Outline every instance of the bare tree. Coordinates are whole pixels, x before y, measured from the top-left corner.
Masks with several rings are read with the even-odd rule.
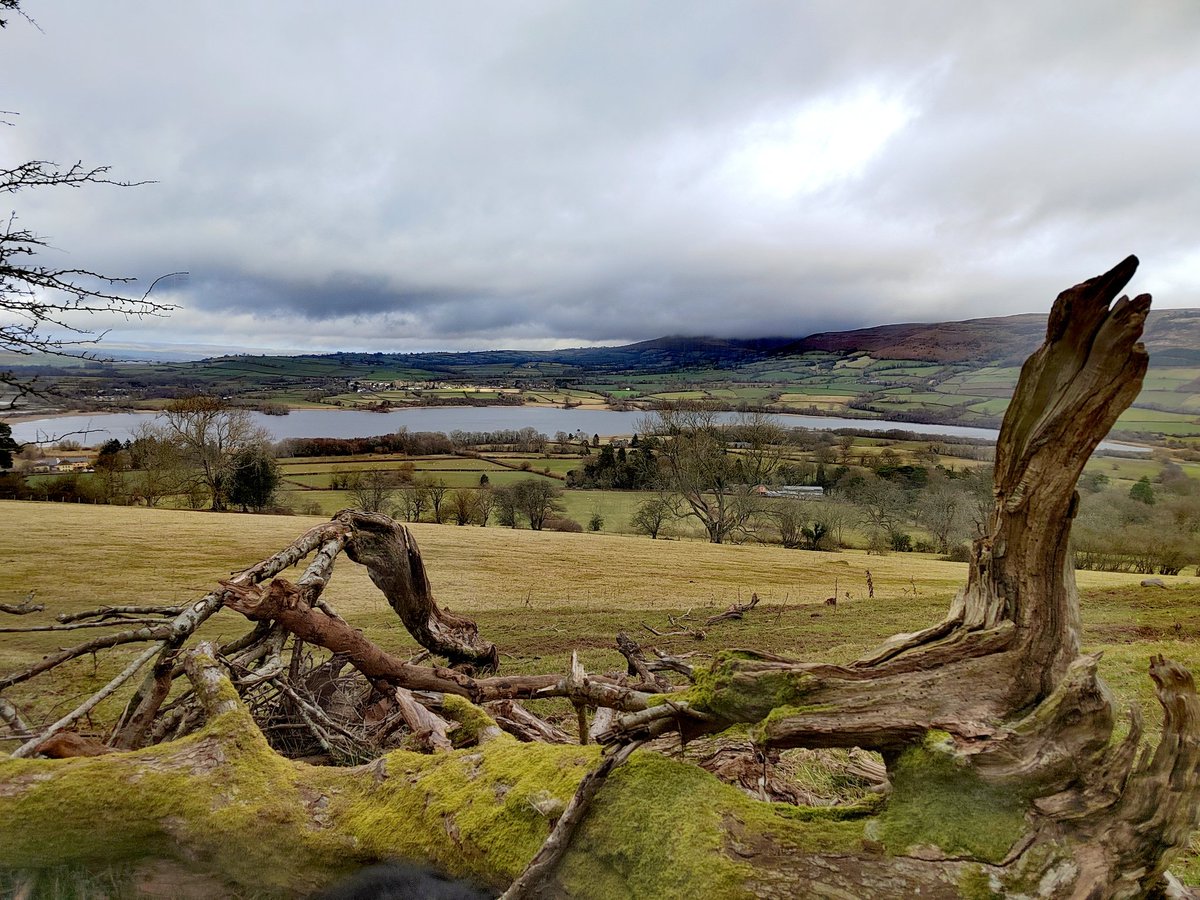
[[[507,485],[491,490],[491,497],[495,511],[497,524],[515,529],[518,527],[520,509],[515,485]]]
[[[908,516],[908,498],[899,486],[890,481],[869,475],[868,480],[855,491],[853,500],[860,511],[862,523],[867,530],[872,549],[883,549],[890,544],[892,538]]]
[[[372,513],[386,512],[390,507],[393,499],[401,488],[401,480],[393,471],[377,469],[351,473],[347,478],[346,483],[351,501],[356,507]],[[419,518],[420,513],[418,509],[415,518]]]
[[[653,539],[657,538],[665,525],[670,519],[677,517],[678,511],[668,496],[661,494],[640,503],[631,520],[631,525],[636,532],[647,535]]]
[[[450,508],[456,525],[463,526],[468,525],[476,514],[477,506],[471,490],[465,489],[457,489],[450,494]]]
[[[952,543],[965,538],[969,499],[964,489],[948,479],[942,478],[936,480],[920,493],[916,507],[917,520],[928,529],[939,553],[948,553]]]
[[[475,493],[474,499],[476,519],[481,527],[486,527],[496,504],[495,492],[489,487],[485,485],[480,487]]]
[[[736,529],[743,528],[756,508],[751,492],[753,486],[769,480],[778,466],[784,436],[782,430],[767,417],[755,413],[728,425],[720,421],[720,414],[709,407],[695,404],[679,404],[661,409],[653,416],[639,424],[639,431],[657,438],[667,489],[681,499],[685,515],[698,519],[712,543],[725,543]]]
[[[518,482],[513,487],[517,509],[528,519],[531,529],[540,531],[551,514],[563,511],[562,496],[562,489],[548,479],[540,478],[528,478]]]
[[[434,521],[439,524],[443,521],[442,506],[450,489],[443,479],[430,477],[421,480],[418,485],[426,491],[433,514]]]
[[[208,493],[213,511],[226,509],[234,456],[253,445],[264,445],[270,442],[266,430],[253,424],[249,411],[231,405],[223,399],[207,395],[198,395],[170,402],[160,417],[160,437],[174,444],[178,449],[195,482]]]
[[[47,354],[62,356],[89,357],[88,347],[95,345],[102,337],[82,323],[96,314],[116,314],[126,317],[143,317],[164,314],[174,307],[149,298],[160,277],[140,296],[123,293],[120,287],[131,284],[135,279],[110,277],[85,268],[59,268],[38,263],[39,254],[50,245],[46,237],[20,224],[17,214],[11,211],[0,220],[0,350],[20,355]],[[109,166],[92,167],[79,162],[62,166],[46,160],[31,160],[0,169],[0,196],[40,188],[76,188],[86,185],[132,186],[136,183],[109,178]],[[8,402],[10,406],[34,389],[32,383],[10,372],[0,372],[0,383],[15,391]],[[24,16],[18,0],[2,0],[0,10],[10,10]],[[8,25],[8,19],[0,19],[0,29]]]

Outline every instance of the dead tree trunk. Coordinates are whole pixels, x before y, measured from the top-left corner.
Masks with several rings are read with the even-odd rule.
[[[1132,256],[1111,271],[1061,293],[1050,314],[1045,344],[1026,361],[999,438],[995,466],[995,500],[983,536],[974,542],[968,577],[943,623],[915,634],[899,635],[850,666],[818,665],[731,653],[680,700],[717,720],[712,725],[664,711],[655,721],[640,713],[619,718],[602,740],[639,738],[681,727],[696,730],[753,722],[755,738],[765,747],[862,747],[883,751],[897,793],[937,810],[937,797],[924,795],[912,772],[949,763],[958,779],[1003,803],[1020,796],[1010,828],[987,853],[967,847],[977,860],[999,865],[986,876],[995,889],[1046,882],[1052,895],[1100,897],[1137,896],[1158,886],[1168,853],[1195,827],[1200,787],[1196,699],[1190,673],[1169,661],[1155,660],[1150,671],[1169,716],[1157,753],[1133,764],[1141,732],[1139,719],[1123,743],[1110,747],[1114,718],[1112,697],[1096,676],[1094,657],[1080,656],[1078,599],[1068,539],[1078,500],[1074,487],[1086,460],[1139,391],[1149,357],[1139,342],[1150,296],[1114,301],[1137,268]],[[925,858],[962,856],[963,846],[944,846],[931,819],[924,828],[882,830],[888,852]],[[943,732],[947,740],[930,743],[931,732]]]
[[[237,885],[295,892],[327,880],[339,866],[396,855],[429,859],[500,888],[517,878],[548,835],[558,835],[529,879],[551,896],[998,896],[1117,898],[1149,895],[1163,888],[1166,862],[1196,825],[1200,803],[1200,706],[1189,671],[1159,657],[1149,667],[1166,718],[1155,750],[1143,748],[1141,718],[1134,710],[1128,736],[1115,742],[1113,698],[1096,674],[1096,657],[1079,654],[1078,601],[1067,539],[1078,500],[1073,488],[1086,459],[1138,391],[1148,358],[1139,341],[1150,298],[1114,300],[1137,266],[1132,256],[1112,271],[1061,293],[1050,316],[1045,344],[1026,362],[998,442],[994,502],[983,536],[974,543],[968,578],[943,623],[901,636],[847,666],[812,664],[744,650],[724,654],[709,671],[687,670],[693,686],[659,698],[573,668],[566,676],[477,677],[459,669],[421,666],[391,657],[342,620],[319,597],[340,547],[366,566],[414,636],[453,661],[487,668],[496,652],[467,624],[435,607],[419,554],[405,529],[382,517],[349,511],[300,542],[320,553],[296,585],[278,578],[261,588],[272,561],[241,574],[191,610],[224,604],[260,624],[244,643],[279,670],[279,630],[346,658],[376,685],[440,694],[459,725],[412,717],[437,754],[396,751],[363,768],[330,770],[290,762],[272,752],[205,651],[188,657],[187,669],[209,722],[203,732],[161,746],[77,760],[0,761],[0,841],[11,865],[35,866],[70,860],[121,860],[135,853],[177,854],[209,866]],[[598,787],[569,842],[550,825],[599,757],[597,747],[516,743],[471,703],[546,696],[620,712],[596,717],[592,735],[623,758],[629,745],[677,730],[686,736],[744,725],[763,755],[787,747],[860,747],[883,752],[891,793],[855,808],[797,809],[756,801],[698,768],[642,749]],[[632,669],[658,683],[640,648],[628,640],[623,647]],[[177,646],[179,626],[145,629],[145,639]],[[161,666],[139,696],[164,693]],[[239,853],[222,855],[217,848],[232,841]]]
[[[386,516],[355,510],[344,510],[334,518],[351,528],[346,550],[350,559],[365,566],[371,579],[381,591],[414,638],[433,653],[444,656],[453,664],[469,664],[482,670],[493,671],[498,667],[499,656],[493,643],[481,639],[474,621],[440,609],[434,599],[421,556],[410,531]]]

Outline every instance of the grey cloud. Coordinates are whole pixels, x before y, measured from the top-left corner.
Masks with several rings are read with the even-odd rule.
[[[282,346],[465,346],[635,340],[667,333],[787,334],[917,319],[957,318],[1043,309],[1059,289],[1137,251],[1146,261],[1143,287],[1166,288],[1165,305],[1197,305],[1195,231],[1200,205],[1194,162],[1200,139],[1200,60],[1193,51],[1200,11],[1192,2],[1013,4],[685,2],[377,4],[355,9],[327,2],[218,4],[205,11],[146,2],[100,5],[73,0],[32,9],[45,34],[15,23],[0,36],[0,107],[22,111],[16,127],[0,130],[0,157],[110,161],[121,177],[156,179],[144,188],[31,193],[13,198],[25,221],[53,237],[62,259],[119,274],[193,273],[170,294],[192,312],[138,329],[138,339],[170,339],[174,328],[225,334],[215,313],[241,312]],[[895,113],[891,129],[874,135],[875,118]]]

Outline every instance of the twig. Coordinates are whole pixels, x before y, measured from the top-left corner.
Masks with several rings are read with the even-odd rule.
[[[599,765],[584,777],[571,800],[537,853],[523,872],[501,896],[499,900],[526,900],[536,896],[543,881],[549,876],[564,854],[575,831],[584,818],[592,800],[609,774],[628,759],[632,753],[642,745],[643,741],[634,741],[624,745],[611,754],[604,757]]]
[[[136,615],[152,615],[177,616],[183,611],[183,607],[179,606],[105,606],[95,609],[69,614],[61,614],[56,617],[56,621],[61,624],[65,624],[91,618],[103,619],[121,616]]]
[[[161,623],[151,627],[147,627],[103,636],[45,657],[37,663],[23,670],[0,677],[0,690],[26,680],[77,657],[129,643],[149,641],[157,641],[160,648],[171,634],[172,627],[170,623]]]
[[[656,636],[674,637],[675,636],[685,636],[690,637],[694,640],[701,641],[706,638],[706,632],[698,629],[688,629],[679,631],[667,632],[661,632],[643,621],[641,626]]]
[[[88,713],[97,705],[117,690],[160,651],[164,645],[164,641],[157,641],[149,647],[103,688],[74,710],[50,726],[37,736],[19,747],[11,754],[13,758],[21,758],[29,756],[41,742],[72,724]]]
[[[70,624],[27,626],[0,627],[0,633],[58,632],[101,627],[111,627],[117,624],[126,625],[145,625],[161,623],[160,619],[123,619],[118,622],[105,621],[95,622],[78,622]]]

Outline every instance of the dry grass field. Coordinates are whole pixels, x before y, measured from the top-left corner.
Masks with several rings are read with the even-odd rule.
[[[443,605],[472,616],[501,649],[502,672],[562,671],[576,648],[591,672],[624,668],[613,644],[618,629],[701,664],[726,647],[752,647],[814,660],[843,661],[894,633],[937,621],[965,576],[965,566],[918,554],[818,553],[755,545],[712,545],[696,541],[654,541],[641,537],[421,524],[410,526],[420,544],[436,595]],[[274,552],[320,519],[40,503],[0,502],[0,602],[17,602],[33,589],[45,613],[0,617],[0,627],[50,624],[55,614],[115,604],[181,604],[199,598],[229,574]],[[1141,702],[1152,733],[1160,717],[1145,670],[1150,654],[1163,653],[1200,670],[1200,578],[1164,577],[1168,588],[1140,587],[1138,575],[1080,572],[1085,650],[1105,652],[1100,668],[1121,702]],[[67,711],[121,667],[128,653],[102,653],[11,689],[7,696],[38,718]],[[383,646],[401,654],[416,647],[361,569],[343,558],[325,595],[346,618]],[[0,672],[21,668],[44,653],[103,632],[99,629],[66,633],[0,633]],[[762,602],[746,619],[711,625],[703,642],[685,636],[655,637],[642,624],[672,632],[666,616],[690,613],[691,625],[754,593]],[[207,636],[229,639],[249,630],[245,620],[223,611],[206,624]],[[1200,862],[1192,855],[1174,867],[1190,881],[1200,879]],[[108,703],[94,711],[96,728],[116,715],[119,707]],[[571,718],[549,701],[540,712]],[[875,596],[869,599],[865,575],[871,571]],[[837,607],[824,604],[836,587]]]
[[[643,537],[413,524],[439,602],[477,618],[484,633],[500,645],[504,670],[547,671],[563,668],[572,649],[580,649],[590,669],[616,668],[620,659],[612,645],[616,631],[626,629],[647,643],[705,658],[728,646],[748,646],[811,659],[841,661],[896,633],[937,621],[965,576],[965,566],[921,554],[818,553],[757,545],[713,545],[697,541],[652,541]],[[185,603],[206,594],[217,580],[274,552],[319,519],[63,504],[0,502],[0,602],[16,602],[32,589],[47,612],[23,617],[3,616],[0,628],[50,623],[53,615],[109,604]],[[1200,580],[1186,576],[1164,578],[1169,588],[1142,588],[1136,575],[1080,572],[1087,650],[1105,650],[1104,670],[1122,696],[1150,698],[1149,680],[1143,675],[1147,656],[1158,651],[1200,665]],[[414,646],[362,569],[342,559],[326,595],[346,617],[387,648],[401,650]],[[667,614],[691,613],[693,623],[757,594],[762,604],[744,620],[713,625],[703,642],[684,637],[655,638],[642,624],[668,632]],[[0,634],[0,669],[10,670],[51,649],[98,632]],[[12,698],[60,707],[72,698],[56,697],[45,677],[13,690]],[[76,663],[73,683],[81,688],[117,663],[104,655]],[[241,617],[222,612],[207,625],[212,636],[232,637],[248,629]],[[875,597],[868,599],[866,571],[872,574]],[[823,603],[837,588],[837,607]]]

